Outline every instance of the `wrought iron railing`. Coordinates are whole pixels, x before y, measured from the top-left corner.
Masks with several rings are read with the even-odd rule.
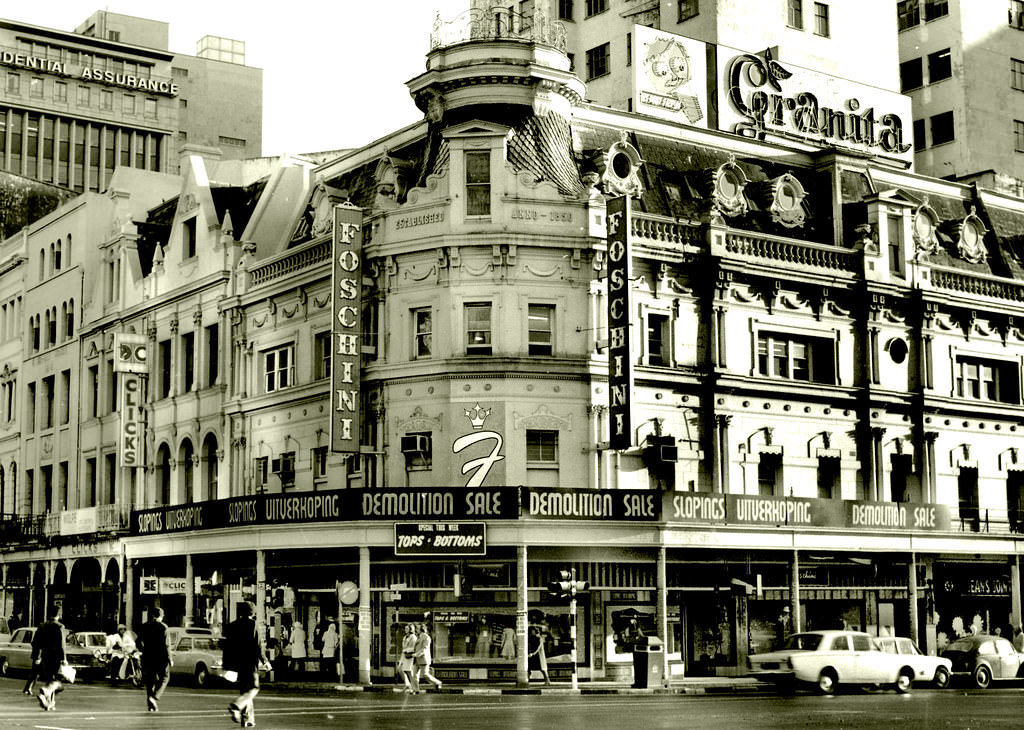
[[[550,20],[539,12],[526,15],[515,12],[506,7],[496,6],[489,8],[474,8],[464,12],[449,21],[443,21],[437,16],[430,36],[430,51],[470,41],[514,40],[547,45],[565,53],[567,46],[565,29],[562,23]]]

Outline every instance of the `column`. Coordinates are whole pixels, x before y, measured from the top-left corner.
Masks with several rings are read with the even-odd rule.
[[[716,415],[716,454],[718,461],[716,472],[716,490],[720,493],[728,493],[730,477],[729,470],[729,456],[730,452],[728,432],[732,417],[731,415]]]
[[[870,431],[871,435],[871,443],[870,450],[872,462],[870,474],[869,493],[866,497],[871,501],[880,501],[884,482],[883,446],[881,442],[886,430],[884,427],[872,427]]]
[[[132,630],[134,615],[134,560],[125,557],[124,562],[125,602],[125,622],[127,629]]]
[[[918,594],[916,553],[911,552],[909,558],[908,571],[909,637],[920,644],[919,622],[917,596]]]
[[[1010,622],[1014,628],[1022,624],[1021,589],[1019,556],[1014,555],[1010,566],[1011,590],[1011,609]]]
[[[7,588],[8,570],[9,566],[5,563],[0,566],[0,587],[2,599],[2,604],[0,604],[0,616],[7,617],[11,614],[8,608],[8,586]]]
[[[255,618],[258,635],[264,640],[266,636],[266,562],[265,558],[266,554],[264,550],[256,550],[256,589],[255,593],[256,613]]]
[[[192,559],[190,553],[185,553],[185,569],[184,624],[186,628],[191,627],[194,623],[194,571]],[[259,558],[257,558],[257,567],[259,564]]]
[[[372,640],[370,594],[370,552],[367,546],[359,546],[359,595],[358,640],[359,649],[358,666],[358,682],[362,685],[371,685],[370,670],[371,644]]]
[[[667,600],[668,588],[667,583],[666,548],[662,545],[658,547],[656,570],[657,610],[657,619],[658,633],[664,643],[661,655],[663,683],[667,686],[669,677],[668,656],[668,619]]]
[[[28,599],[27,614],[24,619],[28,625],[36,625],[41,622],[37,620],[35,602],[35,561],[30,561],[28,565],[29,574],[28,577]]]
[[[792,634],[802,631],[801,605],[799,593],[800,589],[798,551],[794,549],[791,565],[790,588],[791,630]]]
[[[527,584],[527,545],[518,545],[517,550],[517,594],[516,637],[517,645],[516,658],[516,683],[518,688],[525,688],[529,685],[527,629],[528,619]]]
[[[925,476],[922,480],[924,482],[923,487],[926,496],[925,501],[929,503],[937,503],[936,481],[935,442],[938,436],[938,432],[927,432],[924,434],[923,455],[923,461],[927,472]]]

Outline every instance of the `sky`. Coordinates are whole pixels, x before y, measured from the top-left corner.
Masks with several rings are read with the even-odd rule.
[[[422,118],[404,84],[424,71],[431,29],[437,12],[449,20],[469,4],[467,0],[291,0],[278,3],[245,3],[220,0],[123,0],[92,4],[78,0],[45,0],[37,3],[4,3],[0,17],[70,32],[94,12],[101,9],[169,23],[169,51],[195,56],[198,39],[208,34],[246,41],[246,65],[263,69],[263,152],[264,156],[359,147]]]

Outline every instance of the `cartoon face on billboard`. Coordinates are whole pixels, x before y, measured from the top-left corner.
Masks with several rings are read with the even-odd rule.
[[[706,51],[702,42],[635,24],[634,79],[638,111],[693,125],[704,120],[702,97],[706,97]]]
[[[644,62],[645,72],[656,90],[662,93],[671,93],[691,80],[692,76],[690,60],[686,49],[675,38],[661,38],[651,43],[648,48],[648,52]]]

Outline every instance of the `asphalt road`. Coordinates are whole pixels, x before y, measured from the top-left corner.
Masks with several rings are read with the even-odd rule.
[[[911,694],[852,691],[831,698],[802,693],[792,697],[765,696],[603,695],[491,695],[359,693],[308,695],[285,694],[266,689],[257,699],[257,727],[270,729],[317,728],[473,730],[593,730],[604,728],[652,730],[690,728],[717,730],[875,728],[924,729],[1019,728],[1024,726],[1024,689],[1013,687],[983,691],[915,689]],[[137,728],[197,730],[233,727],[225,707],[235,695],[227,688],[197,689],[170,687],[157,714],[146,712],[143,691],[97,684],[73,685],[60,695],[57,711],[43,713],[35,699],[21,694],[21,679],[0,679],[0,729],[97,730]]]

